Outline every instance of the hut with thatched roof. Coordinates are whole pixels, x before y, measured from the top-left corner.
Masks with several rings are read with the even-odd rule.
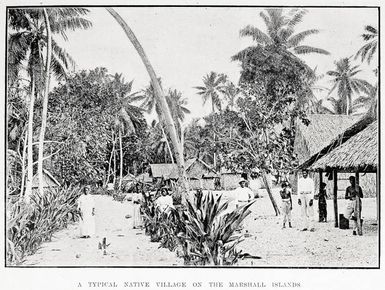
[[[367,114],[333,138],[329,142],[326,146],[322,146],[320,150],[311,154],[309,158],[301,162],[299,169],[310,169],[319,171],[320,184],[323,177],[322,172],[328,171],[332,177],[333,183],[333,192],[335,221],[335,226],[338,227],[338,207],[337,203],[338,181],[338,172],[355,172],[357,183],[359,182],[359,172],[376,172],[377,168],[377,163],[378,145],[377,138],[378,132],[377,127],[378,125],[373,115]]]
[[[345,171],[352,172],[360,171],[363,172],[377,172],[378,160],[378,122],[374,120],[368,127],[354,135],[344,143],[319,159],[309,168],[313,170],[324,170],[328,171],[333,169],[337,169],[341,172]]]
[[[197,158],[192,158],[185,161],[186,175],[192,189],[200,188],[209,189],[214,189],[214,179],[216,176],[216,172],[207,164],[204,161]],[[171,180],[177,180],[179,176],[177,164],[170,164],[164,163],[162,164],[150,164],[150,175],[153,179],[153,182],[165,181],[165,183],[170,183]]]
[[[295,150],[299,163],[299,167],[306,167],[305,162],[318,153],[325,147],[329,145],[334,139],[359,120],[359,116],[336,115],[326,114],[311,114],[307,116],[310,122],[307,126],[302,122],[297,123],[295,140],[294,144]]]
[[[308,168],[308,161],[315,157],[323,149],[329,145],[336,138],[347,129],[357,122],[360,118],[360,116],[337,115],[327,114],[308,114],[308,118],[310,122],[306,125],[301,121],[298,122],[296,128],[296,132],[294,144],[294,148],[299,164],[298,169]],[[297,181],[298,177],[297,172],[290,176],[292,186],[293,184],[294,193],[297,193]],[[314,178],[316,185],[319,185],[320,180],[317,174],[312,178]],[[343,179],[341,182],[345,182]]]
[[[48,170],[43,169],[43,187],[44,191],[49,190],[56,190],[61,186],[60,184]],[[32,189],[33,191],[37,191],[39,186],[39,178],[37,174],[35,175],[34,176],[32,182]]]

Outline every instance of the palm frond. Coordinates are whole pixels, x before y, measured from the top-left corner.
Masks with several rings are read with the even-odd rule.
[[[323,49],[317,48],[312,47],[303,45],[304,46],[298,46],[294,48],[295,53],[300,54],[318,53],[319,54],[329,55],[330,53],[327,51]]]
[[[289,38],[287,42],[287,47],[289,48],[298,46],[307,36],[314,34],[318,34],[320,30],[316,29],[310,29],[296,34]]]
[[[240,30],[240,36],[243,37],[248,36],[252,37],[253,40],[259,43],[269,45],[267,44],[271,44],[271,38],[259,29],[253,26],[249,25]]]

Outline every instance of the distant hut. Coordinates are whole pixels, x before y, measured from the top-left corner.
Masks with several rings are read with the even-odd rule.
[[[236,188],[240,184],[238,184],[241,177],[243,173],[242,171],[233,170],[225,169],[227,168],[222,168],[220,174],[221,184],[223,189],[226,190],[231,190]]]
[[[191,189],[201,188],[208,189],[214,189],[214,179],[216,175],[215,171],[208,165],[203,161],[197,158],[193,158],[186,160],[185,165],[186,175],[190,184]],[[150,164],[150,175],[152,178],[154,183],[164,182],[166,185],[170,185],[173,183],[170,181],[176,181],[179,177],[177,164],[168,164],[165,163],[161,164]]]
[[[193,158],[186,161],[186,173],[191,189],[195,189],[200,188],[208,190],[214,190],[215,186],[214,181],[217,175],[214,169],[213,169],[206,163],[202,160],[197,158]]]
[[[60,184],[48,170],[43,169],[43,187],[44,191],[57,190],[58,190],[61,185]],[[34,175],[32,183],[32,190],[34,191],[38,191],[39,185],[39,178],[37,174],[35,175]]]

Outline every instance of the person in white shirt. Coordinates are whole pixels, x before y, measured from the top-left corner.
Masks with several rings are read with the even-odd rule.
[[[168,192],[167,188],[162,188],[161,192],[161,196],[157,198],[155,202],[157,207],[163,212],[169,209],[169,208],[173,208],[173,201],[172,196],[168,194]]]
[[[251,189],[246,186],[246,180],[242,177],[239,181],[239,187],[234,190],[234,202],[237,208],[241,206],[245,205],[249,202],[254,198],[254,195]],[[249,234],[248,227],[248,222],[251,215],[250,213],[250,215],[246,217],[243,221],[241,225],[241,228],[243,228],[245,232],[244,236],[246,237],[250,237],[251,235]]]
[[[315,189],[314,182],[308,175],[308,173],[305,169],[302,173],[302,178],[300,177],[298,181],[298,203],[301,207],[302,227],[302,231],[306,231],[310,226],[310,231],[314,232],[314,210],[313,205]]]
[[[246,181],[243,177],[239,180],[239,184],[240,186],[234,190],[235,202],[236,200],[237,207],[241,206],[247,203],[252,200],[254,196],[253,192],[250,188],[246,187]]]

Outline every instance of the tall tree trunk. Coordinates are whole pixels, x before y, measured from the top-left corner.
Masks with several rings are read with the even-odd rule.
[[[43,192],[43,165],[44,143],[44,139],[47,122],[47,116],[48,98],[50,78],[50,70],[52,51],[52,38],[49,20],[47,11],[45,8],[43,9],[46,28],[47,38],[47,51],[45,71],[45,87],[43,99],[42,121],[39,140],[38,168],[39,192],[42,196]]]
[[[114,161],[113,170],[113,184],[115,190],[116,180],[116,137],[114,134],[113,149],[113,163]]]
[[[213,166],[215,170],[217,170],[216,159],[216,153],[214,150],[213,159]],[[214,115],[215,110],[213,97],[211,100],[212,100],[212,112]],[[214,145],[216,140],[216,135],[214,131],[213,135]]]
[[[30,202],[30,197],[32,193],[33,170],[33,117],[34,113],[35,91],[35,81],[32,72],[31,81],[31,94],[29,112],[28,127],[27,156],[27,175],[25,196],[25,202],[28,203]]]
[[[188,191],[188,184],[184,164],[184,160],[183,156],[180,151],[180,146],[177,133],[173,119],[164,94],[163,90],[160,85],[154,70],[147,57],[142,46],[141,45],[133,32],[127,24],[123,19],[114,9],[110,8],[106,8],[109,13],[110,13],[123,29],[126,35],[137,51],[143,62],[151,79],[154,89],[156,99],[159,104],[163,114],[167,130],[169,133],[175,152],[176,161],[178,166],[178,172],[182,193],[182,201],[183,203]]]
[[[349,115],[350,113],[351,97],[350,95],[347,95],[346,100],[346,115]]]
[[[280,215],[280,212],[276,202],[273,196],[271,188],[269,183],[265,172],[262,172],[262,178],[268,194],[273,206],[276,216]]]
[[[120,156],[120,174],[119,185],[119,189],[120,191],[122,186],[123,172],[123,155],[122,140],[122,136],[121,127],[119,130],[119,140]]]
[[[162,133],[165,139],[166,144],[170,157],[172,165],[173,164],[175,163],[173,156],[173,155],[168,139],[166,134],[162,126],[161,127]]]
[[[23,143],[23,148],[21,156],[22,160],[21,161],[22,170],[21,175],[21,181],[20,192],[20,196],[23,196],[26,177],[26,167],[25,160],[27,145],[28,134],[28,130],[26,130],[25,133],[25,135]]]
[[[111,152],[108,164],[108,168],[105,181],[105,185],[106,187],[109,182],[111,168],[112,160],[114,152],[114,146],[111,151]],[[112,142],[114,142],[114,133],[112,129],[112,136],[111,134]]]

